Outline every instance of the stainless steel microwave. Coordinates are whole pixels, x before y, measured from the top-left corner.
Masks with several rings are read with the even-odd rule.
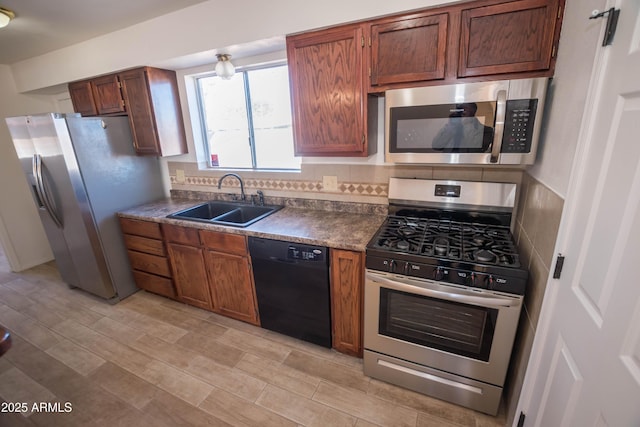
[[[425,164],[520,165],[533,164],[535,160],[548,82],[548,78],[491,81],[404,89],[389,90],[385,94],[385,160],[392,163]]]

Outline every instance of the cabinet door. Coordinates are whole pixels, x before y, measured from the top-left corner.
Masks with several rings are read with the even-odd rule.
[[[184,302],[201,308],[211,310],[212,306],[210,296],[207,276],[205,268],[202,249],[195,247],[172,243],[168,243],[168,249],[174,281],[179,299]]]
[[[87,80],[87,81],[74,82],[69,84],[68,88],[73,106],[75,112],[79,113],[83,116],[94,116],[98,114],[95,103],[92,90],[91,82]]]
[[[98,115],[124,113],[126,110],[120,87],[120,83],[116,75],[109,75],[97,78],[91,80],[92,89]]]
[[[209,250],[205,250],[205,258],[213,303],[213,311],[226,316],[257,325],[259,325],[255,288],[248,258]]]
[[[458,68],[458,77],[465,77],[494,74],[546,70],[551,67],[556,29],[560,21],[559,0],[522,0],[481,7],[463,9],[461,15],[461,27],[460,54]]]
[[[362,331],[364,267],[364,254],[359,252],[331,249],[331,272],[332,332],[333,347],[338,351],[356,356],[362,357]]]
[[[364,156],[368,155],[367,148],[365,119],[367,104],[363,99],[365,95],[363,83],[363,31],[361,26],[349,26],[336,29],[319,31],[287,37],[287,50],[293,110],[293,118],[295,155],[316,156]]]
[[[411,19],[399,19],[395,21],[371,25],[371,44],[372,48],[371,65],[371,85],[380,85],[397,83],[444,79],[447,42],[448,20],[448,14],[442,13],[430,16],[424,16]]]
[[[129,112],[129,119],[134,140],[134,145],[137,153],[142,154],[151,154],[160,155],[161,151],[158,142],[158,136],[152,108],[147,80],[144,69],[136,69],[118,74],[122,85],[124,98]]]

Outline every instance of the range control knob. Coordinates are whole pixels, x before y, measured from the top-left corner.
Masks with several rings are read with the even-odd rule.
[[[468,286],[477,287],[477,277],[476,273],[473,272],[469,274],[468,281]]]
[[[444,279],[444,277],[445,273],[443,268],[441,267],[437,267],[433,272],[433,279],[439,281]]]
[[[495,281],[494,277],[492,275],[488,275],[485,279],[485,285],[487,288],[488,289],[493,289]]]
[[[401,274],[408,275],[409,273],[409,263],[405,261],[405,262],[402,263],[400,269],[399,268]]]

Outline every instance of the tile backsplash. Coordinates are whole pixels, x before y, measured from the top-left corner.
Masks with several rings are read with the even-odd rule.
[[[555,243],[565,200],[527,173],[523,175],[514,230],[514,234],[521,256],[522,265],[529,270],[529,276],[523,309],[521,315],[506,386],[507,420],[515,418],[515,411],[523,382],[541,310],[547,282],[553,263]]]
[[[303,164],[301,171],[282,171],[278,172],[256,171],[234,171],[242,177],[247,195],[262,190],[266,196],[289,198],[328,200],[359,203],[388,204],[388,183],[390,177],[407,177],[427,179],[448,179],[481,181],[521,183],[523,171],[519,169],[498,169],[470,167],[435,167],[419,165],[356,165],[334,164]],[[224,179],[221,190],[217,188],[219,178],[228,171],[204,168],[195,163],[177,162],[168,162],[171,190],[235,193],[239,192],[239,182],[234,178]],[[335,177],[338,184],[333,188],[326,188],[324,177]]]

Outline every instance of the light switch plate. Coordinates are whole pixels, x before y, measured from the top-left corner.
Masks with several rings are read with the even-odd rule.
[[[337,176],[323,176],[323,189],[324,191],[333,192],[337,192],[338,189]]]
[[[185,174],[184,170],[178,169],[176,169],[176,182],[179,184],[183,184],[185,181]]]

